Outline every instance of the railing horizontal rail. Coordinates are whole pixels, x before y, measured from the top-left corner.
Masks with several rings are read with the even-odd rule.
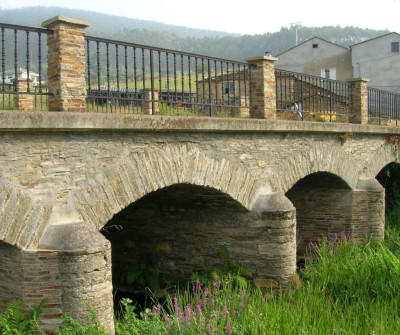
[[[248,64],[219,58],[125,42],[87,36],[86,41],[87,65],[87,84],[88,88],[87,107],[88,111],[103,112],[196,115],[219,116],[240,116],[247,112],[251,105],[250,79],[251,74]]]
[[[352,89],[353,85],[350,83],[288,71],[275,69],[276,91],[276,97],[277,111],[297,113],[302,120],[309,119],[312,117],[321,119],[327,121],[336,121],[338,117],[352,117]],[[308,113],[308,118],[305,117]]]

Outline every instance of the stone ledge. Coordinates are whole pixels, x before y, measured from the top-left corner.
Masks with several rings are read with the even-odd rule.
[[[232,118],[200,117],[159,116],[143,115],[109,114],[78,112],[74,113],[60,112],[4,111],[0,111],[0,131],[92,131],[96,130],[111,131],[117,130],[136,131],[154,131],[221,132],[261,132],[302,133],[333,133],[376,134],[400,134],[400,128],[384,126],[336,123],[311,122],[255,119],[238,119]]]
[[[69,24],[75,25],[83,27],[86,27],[90,26],[90,22],[86,20],[80,19],[72,18],[65,16],[59,15],[43,22],[42,25],[42,27],[47,28],[49,28],[51,24],[55,23],[56,22],[63,22]]]

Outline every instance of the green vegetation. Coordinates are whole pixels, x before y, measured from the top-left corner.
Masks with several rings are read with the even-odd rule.
[[[13,300],[9,305],[4,312],[0,314],[0,330],[1,334],[6,335],[16,335],[35,334],[40,332],[39,323],[39,317],[41,314],[46,300],[43,300],[37,307],[30,309],[26,311],[21,301],[19,300]]]

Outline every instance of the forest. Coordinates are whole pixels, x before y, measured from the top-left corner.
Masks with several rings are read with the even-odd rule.
[[[337,26],[309,27],[299,25],[295,26],[283,26],[278,32],[267,32],[263,34],[251,35],[242,35],[210,30],[203,30],[165,24],[151,21],[127,18],[87,11],[53,7],[42,7],[38,6],[16,9],[0,9],[0,23],[14,24],[40,28],[42,22],[57,15],[61,15],[89,20],[91,24],[86,35],[140,44],[216,57],[242,61],[247,58],[262,55],[267,51],[276,56],[296,45],[296,28],[298,36],[298,42],[301,43],[315,36],[346,47],[387,33],[390,31],[382,30],[364,29],[352,26],[341,27]]]

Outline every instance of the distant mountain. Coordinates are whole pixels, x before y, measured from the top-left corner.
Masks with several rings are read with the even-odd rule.
[[[176,50],[242,61],[247,58],[262,55],[268,50],[274,56],[295,46],[296,38],[296,27],[282,27],[279,32],[254,35],[241,35],[209,30],[202,30],[165,24],[151,21],[127,18],[87,11],[54,7],[30,7],[18,9],[0,9],[0,22],[30,26],[39,27],[43,21],[58,15],[62,15],[89,20],[92,24],[87,30],[88,35]],[[303,42],[310,38],[316,36],[346,47],[359,42],[385,34],[390,31],[337,26],[311,27],[297,26],[297,30],[299,42]]]
[[[54,16],[61,15],[88,20],[92,23],[86,32],[90,35],[98,34],[102,36],[106,35],[111,36],[118,35],[121,31],[128,30],[144,29],[150,31],[155,31],[174,34],[177,36],[186,38],[187,36],[197,38],[201,38],[207,36],[220,36],[235,35],[228,33],[219,31],[196,29],[185,27],[165,24],[153,21],[136,19],[99,13],[92,11],[88,11],[75,9],[71,9],[59,7],[50,7],[37,6],[14,9],[0,9],[0,22],[23,25],[27,26],[40,27],[41,23]]]

